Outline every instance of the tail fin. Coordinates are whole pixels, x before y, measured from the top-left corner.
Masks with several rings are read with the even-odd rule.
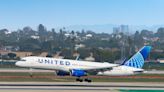
[[[147,59],[151,49],[151,46],[145,46],[143,47],[133,56],[127,61],[123,64],[126,66],[138,68],[142,68],[144,64],[144,61]]]

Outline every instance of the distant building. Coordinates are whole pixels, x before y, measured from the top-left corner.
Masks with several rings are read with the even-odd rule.
[[[84,48],[86,46],[83,44],[76,44],[75,46],[75,50],[79,49],[80,48]]]
[[[76,34],[78,33],[65,33],[64,36],[67,37],[74,38],[78,38],[80,37]]]
[[[90,53],[90,56],[85,58],[86,61],[95,61],[95,58],[93,57],[93,53]]]
[[[90,56],[88,57],[86,57],[85,60],[88,61],[95,61],[95,58],[94,58]]]
[[[89,38],[93,37],[93,35],[91,34],[87,34],[86,37]]]
[[[17,46],[5,46],[4,45],[3,50],[8,51],[19,51],[19,47]]]
[[[164,58],[160,59],[156,60],[160,63],[164,63]]]
[[[32,35],[31,38],[35,39],[39,39],[41,37],[34,35]]]
[[[48,52],[43,52],[38,56],[45,57],[48,55]]]
[[[5,31],[5,34],[11,34],[13,32],[9,31]]]
[[[86,40],[92,38],[94,36],[91,34],[87,34],[83,37],[81,38],[84,40]]]
[[[125,35],[129,35],[129,26],[127,25],[122,25],[121,24],[120,29],[121,32],[127,34]]]
[[[119,34],[120,32],[120,28],[118,27],[113,27],[113,34]]]
[[[22,57],[20,58],[30,56],[32,55],[32,52],[14,52],[12,53],[16,53],[17,57]]]
[[[67,37],[70,37],[72,35],[68,33],[63,34]]]
[[[101,38],[102,41],[109,41],[111,39],[109,38]]]
[[[149,39],[151,39],[151,41],[155,42],[159,40],[159,37],[154,37]]]

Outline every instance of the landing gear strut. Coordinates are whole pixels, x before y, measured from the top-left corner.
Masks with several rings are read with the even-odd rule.
[[[29,72],[31,79],[33,76],[33,70],[34,69],[30,68],[30,72]]]

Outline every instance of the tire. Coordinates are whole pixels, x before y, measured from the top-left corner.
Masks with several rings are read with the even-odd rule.
[[[77,78],[76,81],[83,82],[83,79]]]
[[[81,82],[83,82],[83,79],[78,80]]]
[[[89,82],[89,83],[93,81],[90,79],[86,79],[83,81]]]

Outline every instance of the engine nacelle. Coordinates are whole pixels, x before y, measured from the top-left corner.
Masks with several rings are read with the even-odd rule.
[[[70,75],[70,73],[69,72],[61,71],[57,71],[57,75],[59,76],[63,76]]]
[[[86,72],[83,70],[79,70],[73,69],[71,72],[72,76],[81,77],[82,76],[86,76]]]

